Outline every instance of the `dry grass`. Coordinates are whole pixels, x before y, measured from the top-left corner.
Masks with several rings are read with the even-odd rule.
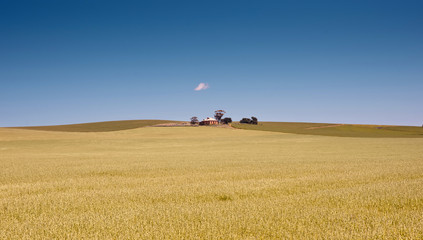
[[[101,132],[116,131],[125,130],[143,127],[161,124],[178,123],[180,121],[162,120],[126,120],[122,121],[111,121],[99,122],[85,123],[75,124],[61,125],[41,126],[19,127],[14,127],[20,129],[38,130],[51,131],[74,132]]]
[[[81,133],[52,132],[17,129],[0,129],[0,239],[247,239],[423,239],[423,139],[409,138],[344,138],[300,135],[231,129],[199,127],[195,128],[144,128],[113,132]]]
[[[409,126],[369,125],[347,124],[338,124],[316,123],[288,122],[259,122],[259,124],[255,125],[235,123],[232,124],[233,127],[242,129],[289,133],[299,134],[316,135],[326,136],[347,137],[391,138],[423,138],[423,127]]]

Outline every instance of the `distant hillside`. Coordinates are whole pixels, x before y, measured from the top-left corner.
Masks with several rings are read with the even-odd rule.
[[[113,121],[99,122],[76,124],[62,125],[42,126],[20,127],[15,128],[24,129],[37,130],[52,131],[75,132],[103,132],[124,130],[150,126],[158,124],[162,124],[167,123],[176,122],[178,121],[162,120],[126,120],[122,121]]]
[[[250,130],[256,130],[277,132],[301,134],[346,137],[359,137],[388,138],[423,138],[423,127],[403,126],[368,125],[340,124],[314,123],[284,122],[259,122],[258,125],[243,124],[237,123],[233,123],[232,126],[236,128]]]
[[[361,137],[384,138],[423,138],[423,127],[403,126],[369,125],[339,124],[317,123],[287,122],[261,122],[257,125],[234,123],[231,125],[235,128],[249,130],[254,130],[278,132],[298,134],[346,137]],[[122,121],[111,121],[64,125],[42,126],[20,127],[14,127],[20,129],[40,130],[49,131],[76,132],[104,132],[124,130],[157,125],[169,123],[180,123],[180,121],[162,120],[124,120]]]

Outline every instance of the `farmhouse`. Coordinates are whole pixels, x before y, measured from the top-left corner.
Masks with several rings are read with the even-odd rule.
[[[218,121],[217,120],[213,118],[207,117],[207,118],[202,120],[199,124],[202,125],[218,125]]]

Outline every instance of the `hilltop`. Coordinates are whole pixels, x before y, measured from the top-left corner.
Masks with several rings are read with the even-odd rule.
[[[325,136],[350,137],[360,137],[383,138],[423,138],[423,127],[407,126],[377,125],[342,124],[316,123],[292,122],[261,122],[257,125],[243,124],[235,123],[231,125],[236,128],[250,130],[256,130],[288,133]]]
[[[173,123],[179,121],[163,120],[122,120],[120,121],[111,121],[97,122],[87,123],[73,124],[61,125],[41,126],[19,127],[14,127],[21,129],[38,130],[51,131],[74,132],[105,132],[125,130],[132,129],[160,124]]]
[[[243,124],[237,122],[230,125],[234,128],[248,130],[254,130],[275,132],[299,134],[327,136],[348,137],[360,137],[383,138],[423,138],[423,127],[407,126],[376,125],[341,124],[325,123],[286,122],[261,122],[257,125]],[[159,126],[186,126],[186,122],[167,120],[124,120],[120,121],[111,121],[87,123],[63,125],[41,126],[19,127],[14,127],[21,129],[70,132],[106,132],[132,129],[144,127]]]

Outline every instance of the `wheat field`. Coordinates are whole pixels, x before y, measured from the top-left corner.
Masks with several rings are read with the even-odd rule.
[[[0,239],[423,239],[423,138],[357,138],[315,136],[207,127],[191,127],[155,128],[151,127],[109,132],[52,132],[22,129],[0,128]]]

